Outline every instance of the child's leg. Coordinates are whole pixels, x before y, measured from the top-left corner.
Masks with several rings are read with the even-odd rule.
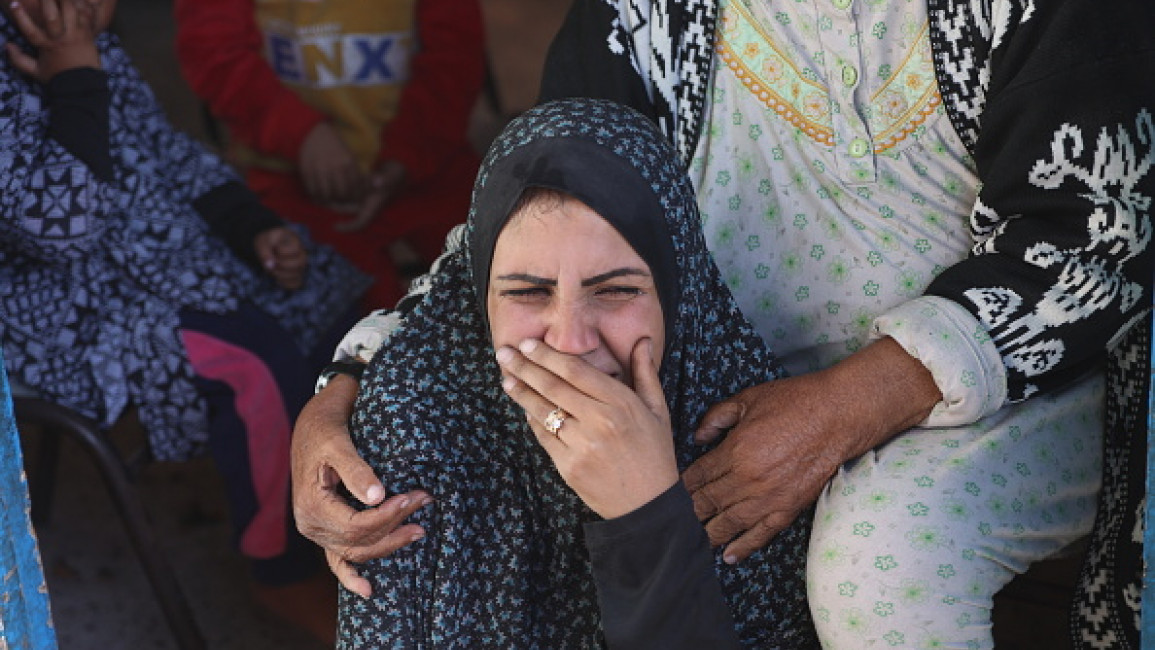
[[[318,565],[313,550],[296,531],[290,515],[289,488],[289,446],[293,421],[312,391],[313,371],[289,335],[264,313],[248,305],[224,315],[184,311],[181,315],[183,340],[197,378],[197,386],[207,404],[210,421],[210,449],[224,479],[233,521],[242,552],[252,559],[255,579],[266,584],[282,584],[299,581],[315,571]]]

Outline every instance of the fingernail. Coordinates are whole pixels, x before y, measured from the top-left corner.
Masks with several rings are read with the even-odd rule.
[[[728,554],[723,557],[723,562],[729,565],[733,565],[737,563],[738,559],[736,555]]]
[[[433,501],[431,497],[430,496],[426,496],[421,499],[420,506],[425,506],[429,504]]]
[[[508,347],[504,346],[496,351],[496,358],[499,364],[504,365],[513,359],[513,351]]]
[[[369,502],[375,503],[381,500],[385,495],[383,486],[378,485],[374,485],[366,490],[366,497]]]
[[[423,538],[425,533],[421,532],[417,532],[412,535],[410,539],[411,542],[415,542]]]
[[[507,376],[502,379],[501,385],[504,391],[508,392],[511,391],[516,384],[516,380],[511,377]]]
[[[537,340],[531,339],[526,339],[519,344],[519,348],[523,354],[529,355],[531,353],[535,350],[538,344]]]
[[[407,497],[403,497],[398,504],[398,509],[403,509],[407,507],[410,503],[410,499]]]

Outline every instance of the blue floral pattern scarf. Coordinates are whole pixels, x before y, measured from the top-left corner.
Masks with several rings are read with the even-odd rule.
[[[481,648],[602,648],[596,593],[580,526],[596,518],[565,484],[527,426],[523,411],[500,389],[500,374],[477,298],[470,250],[461,249],[447,258],[428,295],[378,353],[363,379],[351,426],[357,448],[394,493],[423,487],[435,500],[412,518],[426,529],[427,537],[385,558],[363,565],[362,572],[372,583],[374,596],[367,600],[343,590],[341,597],[340,648],[476,649]],[[591,147],[628,163],[662,208],[653,232],[668,231],[673,254],[671,268],[651,270],[678,274],[677,312],[667,314],[668,343],[660,375],[670,409],[679,464],[683,469],[706,450],[692,443],[693,433],[706,408],[744,388],[780,376],[781,368],[738,310],[705,247],[692,188],[668,142],[649,121],[629,108],[597,100],[566,100],[537,107],[513,122],[492,146],[476,182],[467,241],[495,193],[490,191],[528,150],[540,154],[543,141],[560,156],[580,155]],[[803,574],[810,515],[806,514],[749,559],[731,567],[717,560],[718,572],[744,644],[757,648],[804,648],[811,637]]]

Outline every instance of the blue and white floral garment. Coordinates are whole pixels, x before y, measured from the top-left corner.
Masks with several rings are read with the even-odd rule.
[[[206,147],[170,126],[157,100],[113,35],[103,34],[96,39],[103,69],[83,68],[62,72],[45,85],[21,75],[7,63],[0,65],[0,335],[12,378],[108,426],[131,404],[137,405],[155,457],[178,461],[199,450],[208,439],[205,409],[192,382],[193,374],[180,335],[180,310],[225,314],[248,301],[276,319],[298,342],[297,355],[311,351],[357,300],[369,281],[331,250],[307,242],[310,264],[303,289],[287,292],[240,257],[251,253],[252,223],[261,228],[282,225],[245,187],[236,173]],[[7,16],[0,12],[0,43],[30,47]],[[223,233],[235,233],[248,250],[238,250],[222,239]],[[72,91],[62,90],[67,77]]]
[[[746,387],[777,377],[781,367],[739,312],[704,245],[691,186],[668,143],[649,121],[633,111],[605,101],[571,100],[539,106],[512,123],[492,147],[479,176],[466,238],[473,247],[449,253],[428,294],[375,356],[363,380],[351,427],[356,446],[393,493],[423,487],[435,500],[412,518],[428,532],[424,539],[361,568],[374,587],[371,600],[341,592],[340,648],[599,648],[604,644],[589,560],[582,537],[582,523],[597,519],[565,484],[527,426],[523,410],[504,394],[471,269],[477,269],[478,240],[479,219],[506,218],[510,205],[495,210],[486,203],[502,192],[491,190],[540,157],[571,160],[585,156],[605,156],[638,178],[660,207],[651,214],[628,208],[608,219],[640,253],[637,231],[654,240],[669,239],[672,257],[653,271],[656,278],[675,278],[673,296],[662,299],[669,340],[660,374],[670,411],[679,463],[682,469],[705,451],[691,440],[704,409]],[[758,648],[810,648],[814,638],[801,575],[810,517],[807,513],[751,558],[731,567],[716,557],[717,570],[744,645]],[[561,176],[549,186],[583,198],[594,180],[575,173]],[[619,220],[651,219],[628,228]]]

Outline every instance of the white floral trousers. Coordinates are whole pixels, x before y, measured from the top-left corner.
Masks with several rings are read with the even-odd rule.
[[[991,620],[993,595],[1032,562],[1056,555],[1088,533],[1093,523],[1101,472],[1101,446],[1104,388],[1101,373],[1062,391],[1005,408],[971,425],[945,428],[916,428],[841,468],[819,500],[808,560],[808,593],[824,649],[833,650],[957,648],[983,650],[993,647]]]

